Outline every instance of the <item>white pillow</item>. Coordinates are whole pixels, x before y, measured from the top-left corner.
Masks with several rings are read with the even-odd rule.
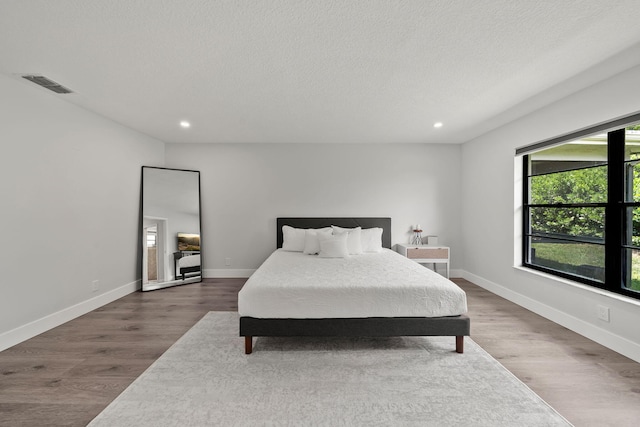
[[[361,240],[362,248],[363,252],[382,252],[382,240],[383,228],[374,228],[362,229],[361,234]]]
[[[349,257],[349,253],[347,245],[347,233],[336,235],[321,233],[319,236],[319,240],[320,250],[318,256],[324,258],[345,258]]]
[[[283,243],[282,248],[284,251],[299,252],[303,252],[304,248],[305,238],[305,229],[294,228],[290,226],[285,225],[282,227],[283,237]]]
[[[343,228],[336,226],[332,226],[334,235],[346,233],[348,235],[347,239],[347,243],[349,254],[362,254],[363,251],[361,241],[361,227],[352,228],[352,229]]]
[[[332,231],[333,230],[330,227],[319,229],[305,229],[305,237],[303,253],[306,254],[317,254],[320,250],[320,246],[319,237],[322,235],[331,235]]]

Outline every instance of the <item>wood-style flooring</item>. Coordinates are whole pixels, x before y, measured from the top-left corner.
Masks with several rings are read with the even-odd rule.
[[[144,293],[136,292],[0,353],[0,426],[84,426],[90,421],[208,311],[237,311],[237,294],[246,279],[207,279],[202,283]],[[467,292],[473,339],[576,426],[635,426],[640,424],[640,364],[618,354],[528,311],[462,279],[453,279]],[[238,356],[243,358],[243,339],[238,337]]]

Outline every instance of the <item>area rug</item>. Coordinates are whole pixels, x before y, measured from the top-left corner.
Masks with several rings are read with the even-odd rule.
[[[282,426],[569,426],[565,419],[470,339],[465,337],[465,354],[454,353],[454,337],[332,338],[254,338],[254,354],[244,355],[244,339],[238,336],[238,313],[210,312],[181,338],[101,413],[91,422],[89,426]]]

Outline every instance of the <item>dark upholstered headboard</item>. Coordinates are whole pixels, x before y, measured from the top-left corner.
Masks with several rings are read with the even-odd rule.
[[[277,218],[277,248],[281,248],[283,244],[282,226],[287,225],[296,228],[317,228],[328,227],[333,225],[345,228],[354,228],[359,226],[362,228],[369,228],[378,227],[383,229],[382,240],[382,246],[386,248],[391,248],[391,218],[374,218],[370,217],[360,218],[334,218],[304,217],[302,218]]]

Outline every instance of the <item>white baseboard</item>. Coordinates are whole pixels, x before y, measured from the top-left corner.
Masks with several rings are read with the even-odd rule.
[[[451,269],[449,274],[450,278],[463,278],[464,270],[455,269]]]
[[[0,351],[4,350],[78,317],[129,294],[136,291],[140,288],[140,280],[125,285],[69,307],[9,331],[0,334]]]
[[[257,269],[203,269],[203,278],[247,278],[251,276]]]
[[[592,324],[523,295],[513,291],[503,286],[485,279],[481,277],[463,270],[461,277],[489,291],[521,306],[590,339],[621,354],[634,360],[640,363],[640,344],[636,343],[625,338],[600,328]]]

